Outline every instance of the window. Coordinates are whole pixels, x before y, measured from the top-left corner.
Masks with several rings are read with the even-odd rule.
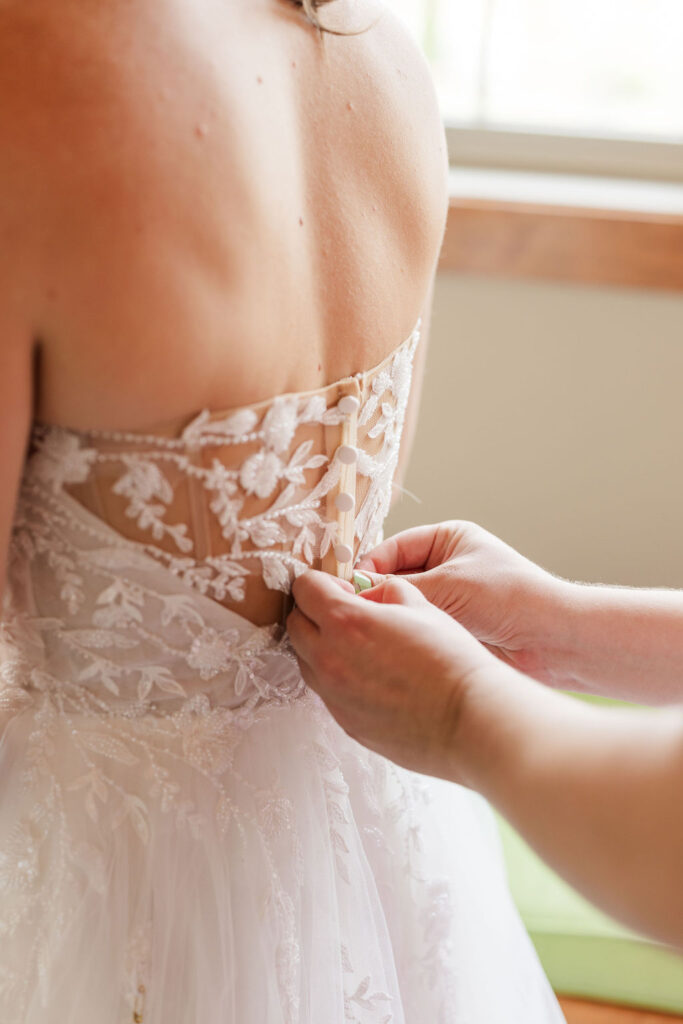
[[[628,174],[683,179],[683,0],[389,0],[393,8],[411,28],[430,63],[457,162],[542,166],[552,159],[563,169],[608,173],[610,160]]]

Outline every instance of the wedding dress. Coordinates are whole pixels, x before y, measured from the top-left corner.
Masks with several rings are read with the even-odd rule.
[[[292,394],[224,413],[202,411],[177,435],[68,430],[35,422],[14,522],[0,643],[0,1023],[11,1024],[541,1024],[564,1019],[509,898],[492,813],[479,797],[463,789],[402,770],[350,740],[303,683],[282,627],[292,578],[311,565],[348,577],[355,559],[376,543],[388,505],[421,322],[381,365],[313,392]]]

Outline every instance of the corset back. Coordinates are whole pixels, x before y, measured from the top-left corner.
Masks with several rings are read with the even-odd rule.
[[[20,702],[30,690],[53,690],[85,712],[172,713],[199,694],[222,706],[249,710],[262,701],[290,695],[302,686],[281,628],[294,578],[311,566],[350,579],[355,559],[376,544],[390,501],[420,324],[380,365],[311,392],[282,395],[254,405],[222,412],[201,411],[177,434],[71,429],[35,423],[13,527],[2,637],[15,654],[2,660],[2,673]]]
[[[261,403],[223,412],[199,412],[176,437],[107,431],[73,431],[35,425],[28,474],[64,490],[123,537],[135,542],[195,588],[258,625],[281,621],[293,578],[309,567],[321,568],[349,580],[354,560],[374,544],[387,511],[410,384],[413,353],[419,334],[419,320],[411,335],[378,366],[315,391],[283,395]]]

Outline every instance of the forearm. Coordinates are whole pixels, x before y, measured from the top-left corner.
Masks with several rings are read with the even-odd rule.
[[[555,686],[648,704],[662,704],[683,701],[683,591],[637,589],[565,583],[560,585],[558,606],[552,611],[560,627],[548,633],[548,648],[545,654],[551,680]]]
[[[546,690],[503,665],[468,690],[458,720],[450,775],[481,792],[503,813],[548,863],[591,899],[622,920],[661,939],[683,946],[683,803],[683,710],[638,711],[594,708]]]

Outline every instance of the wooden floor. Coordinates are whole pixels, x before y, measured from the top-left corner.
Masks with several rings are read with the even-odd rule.
[[[559,1001],[566,1016],[567,1024],[675,1024],[683,1021],[683,1017],[667,1015],[630,1008],[613,1006],[560,997]]]

